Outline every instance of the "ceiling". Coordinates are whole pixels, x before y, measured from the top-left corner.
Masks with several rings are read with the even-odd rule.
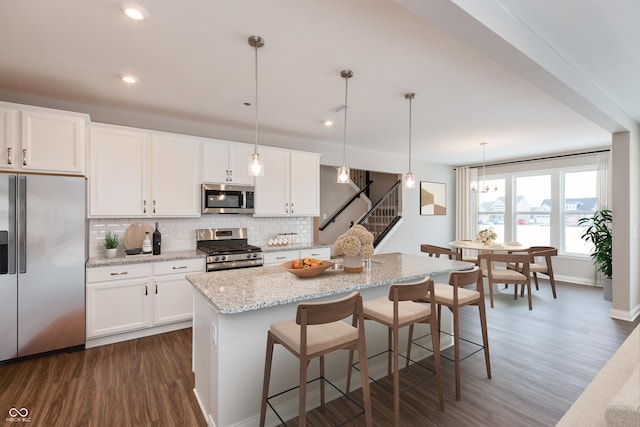
[[[611,132],[622,130],[640,119],[640,54],[638,49],[640,2],[618,1],[614,9],[608,0],[538,0],[393,0],[187,0],[138,0],[150,12],[147,20],[138,23],[126,17],[115,0],[2,1],[0,12],[0,99],[89,112],[92,120],[242,141],[253,142],[254,130],[254,103],[254,50],[246,41],[254,33],[265,38],[265,46],[259,49],[259,142],[270,146],[297,140],[306,147],[325,143],[341,150],[343,142],[343,110],[345,83],[339,71],[350,68],[355,74],[349,81],[347,146],[405,157],[408,149],[409,104],[403,94],[413,91],[412,157],[453,165],[480,163],[482,142],[486,142],[486,161],[493,161],[593,149],[610,145]],[[119,77],[128,72],[140,78],[135,85],[125,85]],[[322,125],[327,118],[336,122],[332,128]]]

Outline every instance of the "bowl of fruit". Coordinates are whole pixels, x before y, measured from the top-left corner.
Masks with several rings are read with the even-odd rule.
[[[323,273],[326,269],[330,268],[333,264],[332,262],[324,260],[320,260],[312,258],[305,258],[284,262],[286,263],[281,264],[281,268],[301,278],[315,277]]]

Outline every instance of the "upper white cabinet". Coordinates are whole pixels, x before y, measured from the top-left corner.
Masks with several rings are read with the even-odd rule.
[[[84,114],[4,103],[0,107],[0,168],[10,170],[84,175],[86,162],[86,131],[89,118]]]
[[[90,198],[89,215],[93,217],[147,217],[151,216],[164,217],[199,216],[199,176],[200,140],[192,137],[103,124],[92,124],[89,148],[90,154]]]
[[[213,139],[203,139],[202,171],[203,171],[202,181],[206,183],[230,183],[238,185],[254,185],[254,178],[248,174],[248,161],[249,155],[253,152],[254,146],[250,144]]]
[[[150,186],[151,202],[151,215],[164,216],[200,216],[200,175],[199,162],[201,150],[201,144],[200,139],[188,136],[160,133],[153,133],[151,140]]]
[[[261,147],[259,151],[263,157],[265,171],[264,176],[256,177],[255,210],[254,216],[319,216],[319,196],[320,158],[319,154],[266,147]]]

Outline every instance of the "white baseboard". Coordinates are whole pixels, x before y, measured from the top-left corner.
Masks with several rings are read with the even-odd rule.
[[[616,319],[631,322],[635,321],[640,315],[640,304],[639,304],[629,311],[620,310],[616,309],[611,309],[610,317]]]
[[[86,339],[85,348],[91,348],[144,337],[173,331],[192,327],[192,321],[190,320],[175,323],[148,328],[138,330],[124,333],[101,337]]]

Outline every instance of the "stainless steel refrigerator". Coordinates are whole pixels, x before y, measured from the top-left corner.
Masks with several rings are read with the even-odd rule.
[[[81,347],[85,344],[85,265],[87,257],[86,230],[86,179],[81,177],[8,174],[0,173],[0,361],[66,348]]]

